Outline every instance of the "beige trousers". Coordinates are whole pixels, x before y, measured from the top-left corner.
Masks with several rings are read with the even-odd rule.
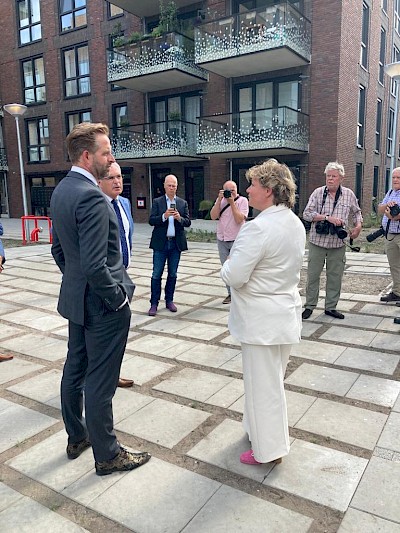
[[[397,295],[400,296],[400,234],[388,234],[387,239],[385,243],[385,248],[389,264],[391,275],[393,282],[393,287],[392,291]]]

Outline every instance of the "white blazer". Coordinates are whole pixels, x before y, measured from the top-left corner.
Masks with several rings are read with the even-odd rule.
[[[291,344],[300,342],[302,322],[301,315],[302,304],[298,289],[306,239],[304,226],[298,217],[284,205],[270,207],[261,212],[255,219],[244,224],[241,229],[230,252],[230,258],[222,265],[221,276],[224,282],[231,287],[232,302],[230,307],[229,328],[232,335],[242,343],[261,345]]]

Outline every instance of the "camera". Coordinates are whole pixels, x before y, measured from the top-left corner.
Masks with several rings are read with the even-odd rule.
[[[372,242],[379,237],[383,236],[385,235],[385,231],[382,226],[381,228],[380,228],[376,231],[366,236],[367,241],[370,243]]]
[[[231,191],[229,190],[224,190],[223,193],[224,198],[230,198],[232,195]]]
[[[331,224],[326,220],[322,220],[324,221],[318,221],[316,224],[315,229],[317,234],[324,235],[328,235],[330,232],[330,228]]]
[[[400,207],[397,203],[389,208],[390,209],[390,213],[392,217],[394,217],[400,214]]]
[[[335,235],[336,234],[338,238],[343,240],[344,239],[348,236],[348,232],[345,230],[343,226],[336,226],[332,224],[330,228],[330,233],[331,235]]]

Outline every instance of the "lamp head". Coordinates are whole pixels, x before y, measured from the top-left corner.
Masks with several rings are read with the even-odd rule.
[[[20,104],[15,103],[11,104],[7,104],[3,105],[3,109],[13,116],[15,117],[22,116],[27,110],[27,106]]]

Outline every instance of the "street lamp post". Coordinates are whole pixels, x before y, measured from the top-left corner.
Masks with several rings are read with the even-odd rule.
[[[400,72],[400,62],[396,62],[385,65],[384,69],[387,75],[391,77],[395,83],[395,105],[393,125],[393,132],[391,156],[390,167],[390,177],[392,176],[393,170],[395,166],[396,152],[397,134],[398,124],[399,102],[399,94]]]
[[[19,160],[20,168],[21,186],[22,192],[23,206],[24,216],[28,216],[28,211],[26,194],[25,177],[24,173],[22,152],[21,145],[19,125],[19,117],[23,115],[27,111],[27,106],[20,104],[13,103],[15,104],[5,104],[3,107],[5,111],[6,111],[15,118],[17,135],[18,149]]]

